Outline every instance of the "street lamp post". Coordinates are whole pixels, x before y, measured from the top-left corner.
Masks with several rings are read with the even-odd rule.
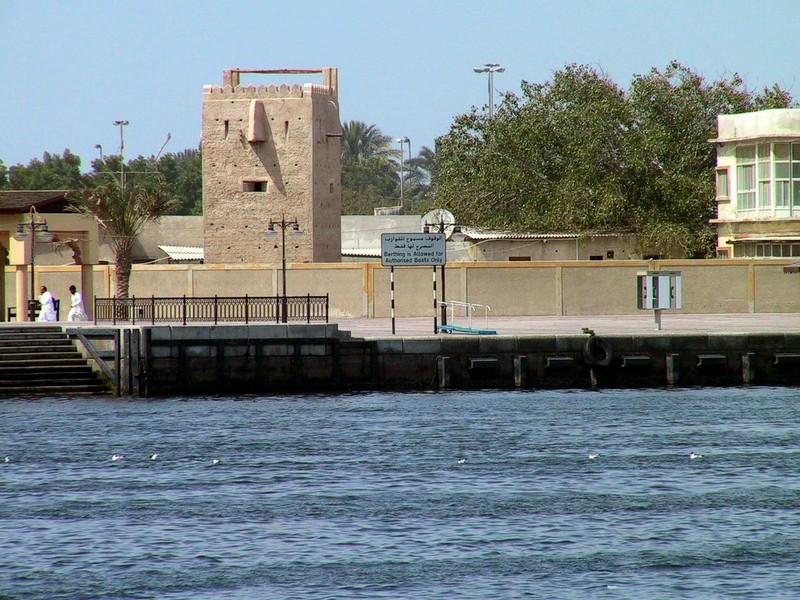
[[[52,242],[54,235],[49,230],[46,220],[41,219],[36,211],[34,206],[31,206],[28,220],[18,223],[17,230],[13,235],[14,239],[18,241],[23,242],[29,238],[31,243],[30,254],[30,296],[29,300],[35,300],[35,243],[37,239],[42,242]],[[33,310],[31,307],[31,312],[29,317],[32,322],[33,319]]]
[[[430,223],[426,221],[423,229],[424,233],[429,233],[433,231],[444,234],[447,227],[451,227],[454,234],[462,232],[459,224],[449,223],[442,217],[439,222]],[[446,255],[445,258],[445,263],[441,265],[441,325],[447,325],[446,286]]]
[[[119,149],[120,153],[121,171],[120,170],[121,178],[121,189],[124,194],[125,181],[124,168],[124,137],[123,128],[128,125],[129,125],[129,121],[125,120],[116,120],[112,122],[114,126],[118,126],[120,129],[120,145]]]
[[[505,71],[505,68],[496,63],[487,63],[480,67],[474,67],[473,70],[476,73],[488,73],[488,92],[489,98],[488,113],[490,120],[493,116],[493,73],[501,73]]]
[[[269,238],[273,237],[278,234],[275,230],[276,226],[281,228],[281,244],[282,266],[282,290],[281,313],[281,323],[287,323],[288,319],[287,311],[288,307],[286,285],[286,228],[291,227],[289,235],[293,237],[303,236],[303,232],[299,229],[299,224],[296,218],[289,221],[286,220],[285,213],[282,213],[280,221],[274,220],[271,218],[268,225],[268,229],[265,235]]]
[[[103,151],[102,146],[101,144],[97,144],[96,143],[95,148],[99,150],[99,157],[102,162],[104,159]]]
[[[404,144],[408,143],[408,156],[410,160],[411,150],[410,140],[408,137],[396,138],[396,140],[400,146],[401,153],[400,170],[400,206],[403,207],[404,203],[403,196],[404,198]]]

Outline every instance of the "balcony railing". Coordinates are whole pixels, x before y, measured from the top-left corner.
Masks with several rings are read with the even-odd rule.
[[[236,322],[240,323],[273,322],[329,322],[329,296],[274,296],[270,297],[256,296],[232,297],[168,297],[94,298],[94,319],[96,324],[103,322],[136,324],[141,323],[214,323]]]

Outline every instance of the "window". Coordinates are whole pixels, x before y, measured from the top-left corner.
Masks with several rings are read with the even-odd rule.
[[[800,143],[777,142],[754,145],[741,146],[736,149],[736,209],[742,211],[758,210],[767,211],[771,214],[783,214],[800,208]],[[729,192],[729,183],[724,169],[716,169],[717,199],[723,199]]]
[[[729,196],[728,173],[728,169],[716,169],[716,197],[720,200],[727,200]]]
[[[755,157],[755,146],[743,146],[736,149],[737,167],[737,210],[751,210],[756,208],[756,180]]]
[[[775,206],[778,208],[787,208],[790,204],[791,174],[791,149],[789,144],[784,143],[774,144],[775,164]]]
[[[268,185],[268,181],[252,180],[244,180],[242,183],[242,192],[267,192]]]
[[[757,208],[769,208],[772,204],[771,186],[772,178],[772,164],[771,159],[770,144],[758,144],[758,195]]]
[[[741,243],[736,245],[735,250],[736,257],[761,258],[790,258],[800,256],[800,244],[796,243]]]

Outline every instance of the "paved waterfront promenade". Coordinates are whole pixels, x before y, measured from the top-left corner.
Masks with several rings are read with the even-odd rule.
[[[639,315],[609,316],[543,316],[489,317],[488,328],[497,331],[497,335],[551,335],[580,334],[585,326],[593,330],[597,335],[626,334],[657,334],[653,313],[643,313]],[[707,314],[699,315],[666,313],[662,315],[660,334],[692,333],[727,334],[746,333],[800,333],[800,314],[794,313],[724,314]],[[331,319],[331,324],[337,324],[340,330],[352,331],[353,336],[367,338],[392,337],[391,318],[363,319]],[[397,336],[433,336],[433,317],[396,318],[395,327]],[[25,325],[35,327],[52,325],[71,326],[93,326],[93,323],[71,323],[60,321],[55,323],[30,323]],[[482,317],[473,319],[473,327],[486,327],[486,321]],[[16,322],[1,322],[0,327],[17,327],[23,324]],[[455,322],[460,325],[467,325],[466,318],[458,317]],[[100,327],[107,327],[108,323],[102,323]]]
[[[640,315],[624,316],[571,316],[553,317],[549,316],[489,317],[488,328],[497,331],[498,335],[549,335],[580,334],[585,326],[593,330],[597,335],[624,334],[657,334],[653,313],[644,313]],[[690,333],[728,334],[766,332],[777,333],[800,333],[800,314],[795,313],[761,314],[706,314],[702,315],[672,314],[662,313],[661,334]],[[342,330],[350,330],[354,336],[367,338],[388,337],[392,335],[391,318],[372,319],[332,320]],[[433,318],[401,318],[395,321],[396,336],[425,336],[433,334]],[[486,322],[483,317],[473,319],[473,327],[484,327]],[[456,324],[466,325],[466,319],[458,317]]]

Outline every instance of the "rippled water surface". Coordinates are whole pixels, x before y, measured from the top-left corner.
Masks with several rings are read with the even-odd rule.
[[[479,392],[152,400],[80,399],[0,400],[0,598],[226,598],[249,599],[280,598],[800,598],[800,390],[758,389],[582,392]]]

